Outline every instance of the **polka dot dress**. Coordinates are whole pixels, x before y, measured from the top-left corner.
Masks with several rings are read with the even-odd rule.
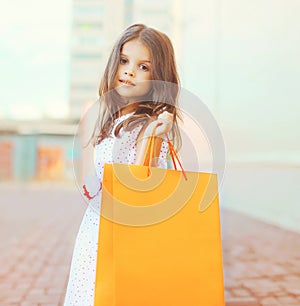
[[[94,292],[96,272],[96,261],[98,245],[98,235],[100,219],[100,212],[101,190],[89,203],[84,216],[77,235],[74,248],[68,284],[64,304],[66,306],[76,305],[77,306],[94,306]],[[105,163],[117,163],[134,164],[136,157],[136,141],[142,126],[137,127],[131,131],[120,131],[120,137],[114,137],[114,130],[116,125],[130,116],[132,114],[126,114],[116,119],[110,133],[110,137],[104,139],[100,144],[96,146],[95,171],[100,181],[102,181],[104,166]],[[168,147],[167,143],[163,141],[161,148],[160,156],[158,162],[158,167],[167,168],[167,163],[166,158]]]

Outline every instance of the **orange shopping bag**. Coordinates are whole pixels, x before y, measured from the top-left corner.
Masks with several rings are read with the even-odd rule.
[[[145,166],[118,164],[106,164],[104,169],[102,202],[95,290],[95,305],[104,306],[216,306],[225,305],[224,294],[220,224],[217,178],[215,174],[195,172],[186,172],[184,176],[182,171],[166,169],[152,168]]]

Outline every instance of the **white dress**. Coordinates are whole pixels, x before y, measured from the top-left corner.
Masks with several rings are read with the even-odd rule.
[[[66,306],[76,305],[77,306],[94,306],[94,291],[96,271],[96,261],[98,245],[98,236],[100,217],[100,208],[101,190],[89,203],[84,216],[77,235],[74,248],[66,294],[64,304]],[[98,179],[102,182],[104,163],[119,163],[134,164],[136,157],[136,141],[142,126],[137,127],[128,133],[121,130],[120,137],[113,136],[114,129],[119,122],[126,119],[131,114],[126,114],[116,119],[112,130],[109,137],[104,139],[100,144],[96,146],[95,169]],[[158,167],[167,168],[166,154],[167,156],[167,144],[164,140],[161,147],[160,157],[158,161]]]

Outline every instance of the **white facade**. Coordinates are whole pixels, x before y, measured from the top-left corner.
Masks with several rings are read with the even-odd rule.
[[[111,36],[115,35],[114,29],[117,25],[122,23],[120,16],[121,9],[114,11],[110,2],[99,0],[73,0],[73,7],[72,40],[71,63],[70,92],[70,118],[79,118],[82,111],[82,105],[86,102],[94,102],[98,97],[98,88],[100,80],[107,58],[108,51],[111,47]],[[117,4],[123,1],[113,1]]]

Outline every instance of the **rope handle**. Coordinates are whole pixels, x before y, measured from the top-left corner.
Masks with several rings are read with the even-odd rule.
[[[165,134],[166,136],[170,151],[170,153],[173,163],[175,170],[177,170],[176,163],[175,159],[176,159],[181,169],[183,175],[186,181],[187,179],[187,177],[184,169],[183,168],[182,164],[177,154],[175,149],[168,136],[168,134]]]
[[[146,151],[144,158],[143,165],[148,166],[148,177],[150,174],[150,167],[153,159],[154,153],[154,147],[155,137],[154,135],[156,130],[156,126],[153,131],[151,136],[149,138],[147,142]]]
[[[148,175],[150,175],[150,167],[153,159],[154,153],[154,149],[155,135],[156,127],[155,127],[152,134],[149,138],[149,139],[147,143],[146,151],[143,164],[144,165],[148,166]],[[180,167],[185,180],[187,180],[187,176],[180,160],[172,143],[169,138],[167,132],[166,134],[167,142],[168,144],[170,153],[175,170],[177,170],[176,159]]]

